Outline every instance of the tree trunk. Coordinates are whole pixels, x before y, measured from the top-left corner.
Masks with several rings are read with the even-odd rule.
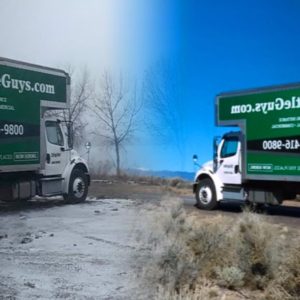
[[[117,143],[115,143],[116,159],[116,169],[117,177],[120,177],[121,173],[120,168],[120,157],[119,148],[119,144]]]

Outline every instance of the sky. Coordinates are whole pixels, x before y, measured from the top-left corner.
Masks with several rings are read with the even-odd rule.
[[[0,0],[0,56],[53,67],[58,67],[69,64],[76,68],[87,67],[96,79],[107,69],[125,74],[130,78],[142,82],[146,71],[159,60],[175,61],[180,80],[178,83],[181,87],[181,125],[184,133],[182,143],[184,151],[179,155],[174,144],[162,145],[146,132],[139,132],[132,145],[128,145],[123,155],[123,166],[159,170],[176,170],[193,171],[192,154],[198,154],[200,163],[212,159],[212,142],[214,136],[223,134],[228,128],[217,128],[214,123],[214,98],[218,93],[228,91],[295,82],[299,82],[300,58],[300,28],[298,18],[300,11],[300,0],[254,0],[250,1],[236,0],[221,1],[197,0],[25,0]],[[92,150],[96,156],[99,149],[95,146]],[[178,109],[174,101],[174,110]]]
[[[184,31],[183,53],[185,62],[186,96],[189,104],[192,108],[187,115],[185,125],[188,131],[187,150],[187,157],[191,156],[193,152],[197,153],[201,161],[203,156],[204,161],[211,158],[212,152],[212,136],[221,134],[229,128],[215,128],[214,123],[214,97],[221,92],[239,90],[258,87],[295,82],[299,82],[300,58],[299,48],[300,40],[300,29],[297,18],[300,12],[300,1],[289,0],[285,1],[276,0],[230,1],[200,1],[190,0],[185,6],[183,23]]]

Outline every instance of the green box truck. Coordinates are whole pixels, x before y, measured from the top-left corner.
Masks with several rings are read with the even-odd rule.
[[[300,192],[300,84],[289,84],[291,85],[277,86],[219,94],[216,98],[215,108],[216,126],[224,126],[239,127],[239,131],[231,132],[224,135],[219,143],[214,142],[214,156],[213,160],[205,164],[197,171],[193,187],[198,207],[205,209],[214,209],[220,200],[230,201],[234,200],[245,201],[256,204],[281,204],[283,200],[295,198]]]
[[[89,183],[88,165],[72,148],[71,126],[62,119],[56,118],[48,111],[69,109],[70,99],[70,78],[68,74],[61,70],[36,65],[0,57],[0,200],[7,201],[25,199],[29,199],[36,195],[45,196],[63,195],[68,201],[81,201],[85,200]]]

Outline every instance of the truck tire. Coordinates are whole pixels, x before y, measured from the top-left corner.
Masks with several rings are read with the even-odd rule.
[[[80,203],[85,201],[87,196],[88,190],[88,180],[86,174],[80,169],[74,169],[71,174],[69,184],[69,193],[64,195],[64,200],[68,202],[69,203]]]
[[[200,180],[197,186],[196,191],[196,204],[198,208],[208,210],[212,210],[216,208],[218,204],[216,197],[216,193],[214,185],[211,179],[205,178],[207,179]]]

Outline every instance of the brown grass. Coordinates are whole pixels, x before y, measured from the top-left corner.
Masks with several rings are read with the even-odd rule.
[[[164,178],[153,176],[142,176],[134,175],[123,173],[118,177],[114,175],[110,175],[107,173],[100,171],[95,172],[92,169],[91,174],[92,179],[98,179],[105,180],[113,182],[118,182],[135,183],[143,185],[156,186],[163,187],[165,191],[183,194],[192,194],[192,182],[183,179],[178,177],[170,178]]]
[[[256,299],[300,299],[300,246],[298,234],[292,234],[288,229],[269,223],[261,216],[248,212],[244,212],[235,219],[219,216],[208,217],[200,219],[198,214],[187,215],[180,200],[172,198],[161,202],[159,206],[148,206],[143,214],[142,242],[147,244],[148,250],[144,259],[149,262],[143,267],[143,278],[149,287],[158,291],[155,295],[156,299],[220,299],[224,293],[238,293],[238,299],[255,299],[251,295],[255,295]],[[214,289],[215,293],[209,294]]]

